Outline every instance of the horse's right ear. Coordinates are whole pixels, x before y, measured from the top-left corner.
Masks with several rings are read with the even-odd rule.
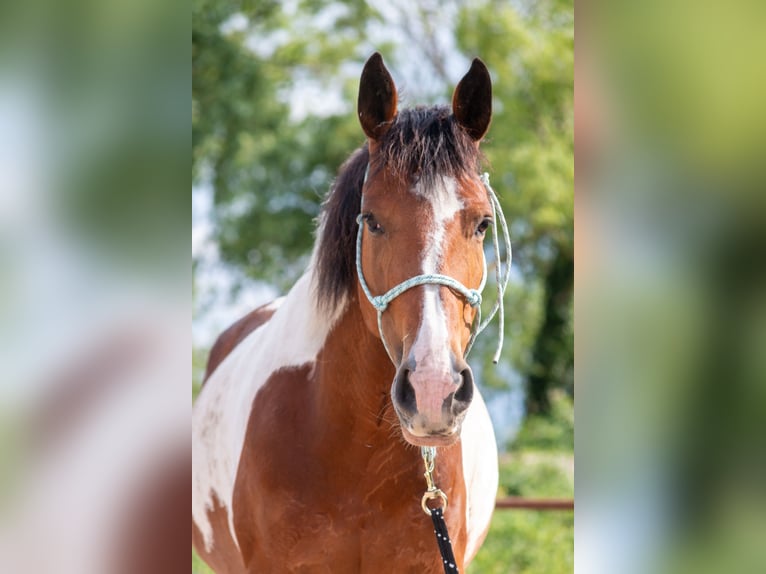
[[[382,56],[376,51],[366,62],[361,76],[358,100],[358,114],[361,125],[366,135],[372,140],[377,140],[385,134],[396,114],[397,104],[397,94],[394,82],[383,62]]]

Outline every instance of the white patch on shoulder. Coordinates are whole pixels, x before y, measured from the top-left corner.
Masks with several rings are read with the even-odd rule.
[[[440,296],[440,285],[424,285],[424,292],[422,322],[412,348],[412,353],[420,371],[450,373],[451,367],[448,324]],[[432,212],[430,225],[426,232],[426,240],[422,263],[422,274],[439,273],[445,238],[445,227],[464,207],[457,193],[457,181],[453,178],[443,177],[432,187],[426,190],[420,184],[414,188],[414,194],[429,200]]]
[[[331,317],[317,310],[312,285],[311,268],[294,286],[287,296],[272,303],[269,308],[277,309],[271,319],[256,329],[229,354],[210,377],[194,406],[192,418],[192,516],[205,541],[206,548],[209,552],[214,543],[212,529],[206,513],[213,508],[212,494],[216,496],[227,510],[232,538],[237,541],[233,526],[232,502],[234,483],[244,442],[246,428],[256,394],[272,373],[281,368],[313,363],[331,329],[344,310],[345,305],[339,305]]]
[[[498,457],[496,441],[491,421],[485,404],[476,386],[472,402],[468,409],[461,431],[461,440],[464,478],[466,487],[466,510],[467,528],[466,565],[478,552],[484,534],[489,526],[494,509],[498,484]]]

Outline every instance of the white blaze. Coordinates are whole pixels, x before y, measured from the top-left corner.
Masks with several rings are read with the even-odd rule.
[[[497,448],[491,420],[478,388],[475,388],[472,403],[462,424],[461,439],[463,462],[463,473],[467,492],[466,511],[466,522],[468,534],[466,560],[470,561],[475,555],[489,525],[494,507],[498,483],[498,467]],[[422,323],[412,350],[419,371],[425,367],[425,377],[444,372],[451,373],[448,324],[438,285],[425,285],[424,291]],[[430,199],[433,216],[428,233],[423,259],[422,273],[439,273],[444,249],[446,226],[464,207],[457,194],[457,182],[453,179],[444,177],[434,189],[425,190],[416,188],[415,193]]]
[[[440,295],[440,285],[424,285],[422,322],[411,351],[416,363],[416,369],[411,378],[416,384],[419,379],[441,374],[449,376],[453,367],[450,358],[449,331],[446,315]],[[419,186],[415,188],[414,192],[429,201],[432,215],[427,233],[422,263],[422,274],[439,273],[444,247],[446,226],[464,206],[457,193],[457,183],[454,178],[442,177],[429,189],[424,189]]]

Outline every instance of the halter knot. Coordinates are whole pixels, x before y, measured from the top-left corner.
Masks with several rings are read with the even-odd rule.
[[[469,289],[465,295],[467,303],[472,307],[479,307],[482,302],[482,296],[480,292],[474,289]]]

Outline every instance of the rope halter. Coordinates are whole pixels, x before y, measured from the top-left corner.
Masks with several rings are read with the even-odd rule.
[[[465,357],[469,353],[478,334],[483,331],[498,311],[500,324],[497,350],[493,358],[494,363],[498,362],[504,339],[504,310],[503,297],[509,280],[512,255],[510,237],[506,220],[499,201],[489,182],[489,176],[486,172],[480,177],[491,204],[493,219],[492,229],[497,289],[497,298],[491,311],[483,321],[481,315],[482,292],[487,281],[487,265],[486,258],[482,256],[483,266],[483,275],[478,289],[470,289],[454,278],[440,274],[423,274],[407,279],[381,295],[373,296],[364,277],[362,263],[363,214],[359,214],[357,218],[358,227],[356,245],[356,269],[360,284],[365,295],[377,312],[377,321],[381,339],[388,356],[396,367],[396,362],[385,338],[382,325],[382,315],[394,299],[410,289],[421,285],[432,284],[445,286],[459,293],[471,307],[476,308],[476,317],[472,326],[472,332],[465,353]],[[502,230],[506,252],[505,265],[501,265],[497,225],[498,221]]]

